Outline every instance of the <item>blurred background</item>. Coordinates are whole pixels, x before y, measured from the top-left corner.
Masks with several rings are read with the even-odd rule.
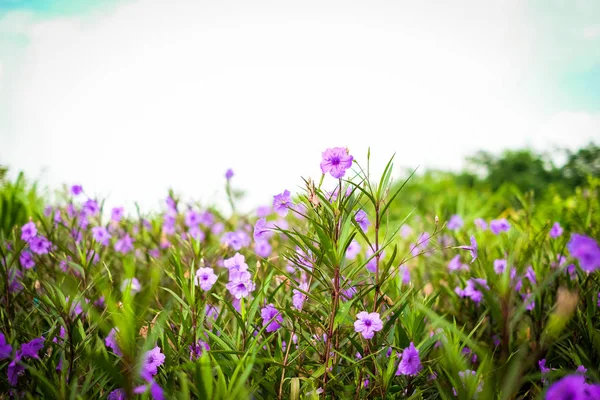
[[[240,207],[246,210],[272,202],[272,196],[288,189],[294,192],[305,177],[319,178],[321,153],[327,147],[348,146],[355,158],[364,164],[370,146],[374,169],[380,169],[395,152],[397,177],[418,166],[420,174],[451,174],[452,181],[475,187],[482,182],[491,187],[512,180],[523,190],[544,188],[552,181],[568,192],[589,174],[598,176],[600,127],[600,2],[594,0],[402,1],[303,1],[0,0],[0,176],[5,186],[31,188],[45,196],[65,184],[81,183],[88,194],[108,198],[107,204],[131,207],[136,200],[144,210],[157,209],[171,187],[182,196],[225,207],[225,170],[234,169],[233,186],[246,193]]]

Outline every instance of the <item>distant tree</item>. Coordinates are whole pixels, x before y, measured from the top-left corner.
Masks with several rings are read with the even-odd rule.
[[[577,152],[566,151],[567,156],[567,160],[560,172],[563,181],[568,187],[573,188],[580,186],[587,182],[587,176],[600,177],[600,146],[590,143],[589,145],[576,151]]]

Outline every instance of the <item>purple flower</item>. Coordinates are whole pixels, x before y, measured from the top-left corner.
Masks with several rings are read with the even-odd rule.
[[[191,209],[189,209],[186,214],[185,217],[185,224],[186,226],[192,228],[190,227],[198,226],[200,222],[200,217],[198,213]]]
[[[269,229],[265,218],[260,218],[256,223],[254,227],[254,232],[253,236],[255,241],[267,239],[269,237],[270,229]]]
[[[119,252],[120,253],[125,254],[133,250],[133,239],[126,233],[125,235],[118,240],[117,241],[114,246],[115,251]]]
[[[447,228],[454,231],[458,230],[463,227],[464,223],[463,219],[458,215],[452,215],[447,225]]]
[[[301,311],[303,307],[304,302],[306,299],[307,295],[302,292],[308,292],[309,288],[309,286],[307,282],[302,282],[299,286],[300,290],[296,289],[293,289],[292,303],[297,310]]]
[[[334,178],[338,179],[343,177],[348,169],[352,166],[353,158],[349,153],[348,148],[338,147],[326,149],[322,154],[322,159],[320,166],[323,174],[330,173]]]
[[[134,278],[123,280],[122,284],[121,285],[121,291],[124,292],[129,286],[132,294],[138,293],[141,289],[141,287],[140,283],[137,278],[133,277]]]
[[[118,345],[117,340],[117,335],[118,329],[116,328],[112,328],[105,340],[105,345],[108,347],[112,349],[113,353],[114,353],[118,356],[122,356],[123,355]]]
[[[552,227],[549,234],[551,238],[555,239],[556,238],[560,237],[563,233],[563,231],[564,231],[559,222],[555,222]]]
[[[600,268],[600,248],[597,243],[593,238],[578,234],[572,234],[571,238],[567,245],[567,248],[572,256],[578,260],[581,268],[586,272],[590,273]]]
[[[270,256],[272,252],[272,248],[268,241],[266,240],[260,240],[255,242],[255,252],[259,257],[266,258]]]
[[[522,295],[525,305],[525,309],[529,311],[532,311],[535,307],[535,302],[532,295],[529,292],[528,294],[524,294]]]
[[[588,386],[585,382],[585,378],[580,375],[569,375],[561,379],[550,386],[546,392],[545,399],[552,400],[588,400],[594,398],[588,397],[586,390]]]
[[[21,281],[23,277],[23,273],[18,269],[14,267],[9,270],[9,292],[14,293],[18,292],[23,289],[23,285],[22,285]]]
[[[476,240],[474,236],[470,236],[470,241],[471,245],[469,246],[457,246],[457,248],[470,251],[469,252],[472,257],[471,264],[477,259],[478,253],[478,246]]]
[[[266,206],[259,206],[256,211],[256,214],[258,218],[264,218],[271,214],[272,210],[272,206],[268,206],[264,205]]]
[[[526,271],[524,275],[531,283],[531,284],[535,284],[537,283],[536,279],[536,275],[534,270],[533,270],[532,266],[528,266]]]
[[[17,352],[14,359],[10,363],[7,370],[8,380],[11,386],[16,386],[18,381],[18,376],[22,374],[25,369],[25,367],[20,364],[21,357],[21,353]]]
[[[22,251],[19,257],[20,264],[21,264],[23,268],[27,269],[31,269],[35,266],[35,262],[33,258],[33,255],[27,250],[23,250],[25,251]]]
[[[408,237],[413,233],[413,228],[407,225],[402,225],[402,226],[400,229],[400,235],[401,237],[406,239]]]
[[[49,240],[42,236],[36,236],[30,240],[29,245],[32,252],[39,255],[46,254],[50,251],[52,244]]]
[[[419,356],[419,351],[415,347],[413,342],[410,342],[409,346],[403,350],[402,354],[402,358],[398,366],[396,373],[396,375],[405,375],[414,376],[418,374],[422,369],[422,365]]]
[[[371,313],[364,311],[357,314],[357,319],[354,323],[355,332],[361,333],[364,339],[369,339],[373,338],[375,332],[379,331],[383,329],[383,324],[380,318],[380,314],[375,312]]]
[[[369,247],[366,252],[366,256],[369,260],[365,266],[368,271],[372,273],[376,273],[377,269],[377,256],[374,256],[375,252]],[[385,256],[385,252],[380,250],[379,254],[379,258],[380,260],[384,258]]]
[[[205,237],[205,233],[197,226],[195,226],[190,228],[188,233],[190,237],[199,242],[200,242],[204,241]]]
[[[263,320],[263,327],[266,326],[266,332],[270,333],[274,332],[280,328],[282,323],[283,319],[279,311],[275,308],[273,304],[269,304],[261,309],[261,317]]]
[[[550,368],[546,367],[546,359],[542,359],[538,361],[538,365],[542,374],[546,374],[550,372],[551,371]]]
[[[88,217],[94,216],[98,214],[100,210],[98,203],[94,200],[93,199],[89,199],[84,203],[83,208],[83,214]]]
[[[76,196],[80,195],[83,191],[82,186],[80,185],[72,185],[71,188],[71,193],[75,196]]]
[[[250,273],[247,271],[230,270],[230,282],[225,286],[229,291],[235,298],[239,300],[243,297],[247,297],[255,288],[254,282],[252,282]]]
[[[290,193],[288,190],[284,190],[284,192],[280,194],[274,196],[273,205],[274,211],[281,216],[284,217],[288,214],[289,208],[293,206],[291,199]]]
[[[361,251],[361,247],[357,241],[356,240],[352,240],[347,249],[345,254],[346,258],[350,260],[354,260],[360,252]]]
[[[175,233],[175,229],[176,221],[175,217],[171,215],[165,215],[164,218],[162,228],[164,233],[168,235],[171,235]]]
[[[229,180],[234,176],[234,173],[232,169],[231,168],[227,169],[227,170],[225,174],[226,179]]]
[[[502,232],[507,232],[509,231],[511,226],[510,225],[508,221],[504,218],[503,219],[499,219],[493,220],[490,222],[490,230],[496,235],[497,235]]]
[[[576,372],[576,373],[580,374],[585,375],[587,371],[587,367],[586,369],[583,365],[581,365],[577,367]]]
[[[355,220],[359,225],[363,231],[363,233],[367,231],[370,224],[370,222],[366,213],[366,212],[361,209],[356,212],[355,216]]]
[[[33,238],[37,235],[37,229],[35,224],[32,220],[22,226],[21,231],[21,239],[27,242]]]
[[[9,358],[12,353],[12,346],[6,342],[6,339],[3,333],[0,332],[0,360],[3,359]]]
[[[411,278],[410,274],[410,270],[404,264],[399,266],[399,273],[402,278],[402,284],[407,285],[410,283]]]
[[[214,224],[215,218],[213,214],[209,211],[205,211],[200,214],[199,221],[200,224],[207,227],[210,226]]]
[[[460,255],[457,255],[449,262],[448,267],[449,271],[453,272],[456,271],[462,270],[463,271],[469,271],[469,266],[465,264],[463,264],[460,260]]]
[[[241,231],[237,231],[235,232],[226,232],[221,239],[221,242],[232,248],[232,249],[237,251],[243,249],[241,248],[250,245],[250,238],[245,232]]]
[[[92,228],[92,235],[95,241],[99,243],[104,246],[108,246],[111,236],[110,234],[106,228],[101,226],[97,226]]]
[[[484,219],[480,218],[476,218],[474,221],[475,226],[479,229],[482,230],[486,230],[487,228],[487,224]]]
[[[152,376],[156,375],[158,367],[164,363],[165,359],[165,355],[161,351],[160,347],[156,346],[151,350],[147,351],[144,356],[143,367],[143,372],[144,372]]]
[[[353,298],[357,293],[358,292],[356,288],[354,287],[349,287],[349,288],[342,291],[341,296],[344,301],[347,301]]]
[[[124,389],[119,389],[116,389],[109,393],[107,400],[126,400],[126,393]]]
[[[112,209],[111,215],[111,219],[116,222],[120,222],[123,217],[124,213],[124,207],[116,207]]]
[[[507,264],[507,260],[505,259],[495,259],[493,265],[494,263],[494,270],[496,273],[497,274],[501,274],[505,271]]]
[[[223,260],[223,266],[229,270],[230,277],[233,272],[239,272],[248,270],[248,266],[245,262],[245,257],[239,253],[236,253],[233,257]]]
[[[199,339],[197,342],[189,346],[190,354],[190,360],[193,361],[199,359],[202,355],[204,351],[210,351],[210,347],[208,343],[203,341]]]
[[[38,353],[44,346],[45,337],[41,336],[43,337],[33,339],[29,342],[25,343],[21,345],[20,354],[22,358],[30,358],[39,359]]]
[[[217,276],[212,268],[199,268],[196,272],[195,280],[195,284],[200,286],[202,290],[209,291],[216,282],[218,277]]]

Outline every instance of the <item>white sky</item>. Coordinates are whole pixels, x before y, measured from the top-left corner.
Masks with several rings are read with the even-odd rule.
[[[348,146],[355,158],[365,163],[367,146],[379,166],[396,151],[398,166],[459,168],[464,156],[480,149],[494,150],[527,145],[545,149],[555,145],[576,147],[600,136],[600,115],[576,110],[545,112],[528,89],[528,82],[547,55],[543,40],[520,0],[443,2],[361,1],[166,1],[140,0],[107,12],[50,19],[38,19],[25,12],[11,12],[0,19],[0,85],[0,163],[22,170],[54,188],[63,183],[82,183],[87,191],[109,197],[109,205],[139,201],[144,208],[157,206],[169,186],[186,196],[209,202],[222,202],[225,169],[235,169],[234,185],[247,191],[245,208],[272,201],[272,195],[301,185],[301,176],[318,178],[320,154],[326,147]]]

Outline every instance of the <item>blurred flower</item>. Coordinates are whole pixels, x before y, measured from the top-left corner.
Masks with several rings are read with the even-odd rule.
[[[255,288],[254,282],[252,282],[250,273],[247,271],[230,270],[230,282],[225,286],[229,291],[235,298],[239,300],[243,297],[247,297]]]
[[[399,274],[401,277],[402,284],[407,285],[409,284],[411,279],[410,272],[410,271],[406,265],[403,264],[399,266]]]
[[[112,328],[105,340],[105,345],[110,348],[112,349],[113,353],[117,355],[117,356],[121,356],[123,355],[118,345],[117,340],[117,335],[118,329],[116,328]]]
[[[535,302],[533,297],[532,294],[528,293],[527,294],[523,294],[522,297],[525,304],[525,309],[529,311],[532,311],[535,307]]]
[[[475,226],[479,229],[485,231],[487,228],[487,224],[485,220],[481,218],[476,218],[474,221]]]
[[[240,230],[234,232],[226,232],[221,239],[221,242],[232,248],[232,249],[237,251],[242,249],[250,244],[250,237],[244,232]]]
[[[195,240],[199,242],[203,242],[205,238],[205,234],[204,233],[198,226],[194,226],[189,229],[188,235]]]
[[[253,236],[255,241],[267,239],[270,235],[269,235],[271,232],[268,226],[265,218],[262,218],[258,219],[254,227],[254,231]]]
[[[234,176],[234,171],[230,168],[228,169],[227,170],[225,174],[226,179],[229,180]]]
[[[550,237],[552,238],[556,238],[560,237],[563,233],[563,231],[564,231],[559,222],[555,222],[552,227],[549,233]]]
[[[508,221],[504,218],[502,219],[498,219],[490,221],[490,230],[496,235],[497,235],[502,232],[507,232],[509,231],[511,226],[510,225]]]
[[[464,222],[460,215],[452,215],[447,225],[447,228],[451,230],[458,230],[463,227],[464,223]]]
[[[273,304],[269,304],[261,309],[261,317],[263,320],[263,326],[266,326],[266,332],[274,332],[280,328],[282,323],[283,319],[279,311],[275,308]]]
[[[233,257],[224,260],[223,263],[224,267],[228,269],[230,277],[233,272],[239,272],[248,270],[248,266],[245,262],[245,257],[239,253],[236,253]]]
[[[403,350],[401,360],[399,364],[395,375],[406,375],[413,376],[418,374],[422,370],[422,365],[419,356],[419,351],[415,347],[413,342],[410,342],[409,346]]]
[[[190,360],[192,361],[196,360],[201,357],[204,351],[210,351],[210,347],[208,343],[203,341],[200,338],[197,342],[189,346],[190,354]]]
[[[473,235],[470,237],[470,241],[471,245],[469,246],[457,246],[456,248],[460,249],[467,250],[469,251],[471,256],[472,256],[471,264],[477,259],[478,255],[478,246],[475,238]]]
[[[347,148],[339,147],[327,148],[322,154],[322,160],[320,166],[323,174],[330,173],[332,177],[339,179],[345,175],[346,170],[352,166],[353,157],[349,153]]]
[[[288,213],[289,208],[294,205],[292,204],[289,190],[284,190],[284,192],[280,194],[274,196],[273,205],[274,211],[281,216],[285,217]]]
[[[116,389],[109,393],[107,400],[126,400],[126,393],[124,389]]]
[[[259,206],[256,211],[256,216],[259,218],[264,218],[268,216],[272,211],[272,207],[267,205],[263,205],[265,206]]]
[[[21,238],[22,240],[27,242],[33,238],[37,235],[37,229],[35,224],[32,220],[22,226],[21,229]]]
[[[594,396],[597,392],[597,387],[592,387],[598,385],[589,385],[585,383],[585,378],[580,375],[570,375],[564,377],[548,387],[545,395],[545,399],[550,400],[589,400],[598,399],[598,397],[589,397],[593,390]]]
[[[402,226],[400,229],[400,235],[402,238],[406,238],[409,236],[413,233],[413,229],[410,226],[406,225],[402,225]]]
[[[218,278],[213,269],[211,268],[200,268],[196,271],[195,280],[195,284],[205,291],[209,291],[216,282]]]
[[[268,241],[266,240],[258,240],[260,241],[256,241],[254,248],[255,252],[259,257],[266,258],[270,256],[272,252],[272,248]]]
[[[49,240],[42,236],[36,236],[30,240],[29,245],[32,252],[39,255],[46,254],[50,251],[52,244]]]
[[[83,208],[83,212],[85,216],[90,217],[96,216],[99,213],[100,209],[98,204],[95,200],[91,199],[89,199],[84,203]]]
[[[19,261],[22,267],[26,269],[30,269],[34,267],[35,266],[35,262],[33,258],[33,256],[30,251],[26,250],[23,250],[19,256]]]
[[[101,226],[97,226],[92,228],[92,235],[95,241],[99,243],[104,246],[108,246],[111,236],[107,229]]]
[[[116,207],[112,209],[111,214],[111,219],[116,222],[120,222],[123,217],[124,213],[124,207]]]
[[[299,286],[300,290],[296,289],[293,289],[292,301],[293,305],[297,310],[301,311],[303,307],[304,302],[306,299],[307,295],[302,292],[308,292],[309,288],[309,286],[307,282],[301,282]]]
[[[586,368],[582,365],[581,365],[577,367],[576,372],[576,373],[585,375],[586,371],[587,373],[587,368]]]
[[[118,240],[117,241],[114,246],[115,251],[119,252],[120,253],[125,254],[133,250],[133,239],[126,233],[125,235]]]
[[[364,339],[369,339],[373,338],[375,332],[379,331],[383,329],[383,324],[380,318],[380,314],[376,312],[370,313],[364,311],[357,314],[357,320],[354,322],[355,332],[361,333]]]
[[[5,359],[10,357],[12,353],[12,346],[6,342],[6,338],[2,332],[0,332],[0,360]]]
[[[507,260],[505,259],[497,259],[493,261],[494,268],[494,272],[495,270],[496,274],[501,274],[505,271],[507,264]]]
[[[469,271],[469,266],[465,264],[460,261],[460,255],[457,255],[453,258],[452,258],[448,265],[448,268],[450,272],[459,271]]]
[[[567,248],[572,256],[578,260],[581,268],[586,272],[590,273],[600,268],[600,248],[595,240],[590,237],[578,234],[572,234],[571,238],[567,245]]]
[[[526,271],[524,275],[524,277],[528,279],[532,285],[537,283],[536,279],[536,275],[534,270],[533,270],[532,266],[528,266]]]
[[[146,352],[144,356],[143,368],[143,372],[145,372],[152,376],[156,375],[158,367],[164,363],[165,359],[165,355],[161,351],[160,347],[157,346],[152,349]]]
[[[191,209],[189,209],[186,214],[185,217],[185,225],[190,228],[193,227],[198,226],[200,222],[200,217],[198,213]]]
[[[359,244],[356,240],[352,240],[349,245],[346,251],[345,255],[347,259],[352,260],[356,259],[357,255],[360,254],[361,248]]]
[[[366,212],[361,209],[356,212],[355,216],[355,220],[364,232],[366,232],[367,231],[370,224],[370,222],[366,213]]]
[[[131,289],[131,293],[133,294],[137,293],[141,290],[141,286],[140,283],[137,278],[133,277],[134,278],[123,280],[122,284],[121,285],[121,291],[124,292],[130,285]]]
[[[376,273],[377,269],[377,256],[374,256],[375,252],[369,247],[367,250],[366,255],[366,259],[370,259],[365,266],[368,271],[372,273]],[[385,256],[385,251],[381,251],[377,254],[379,254],[379,259],[382,260]]]
[[[80,185],[72,185],[71,188],[71,193],[75,196],[76,196],[80,195],[83,191],[82,186]]]

